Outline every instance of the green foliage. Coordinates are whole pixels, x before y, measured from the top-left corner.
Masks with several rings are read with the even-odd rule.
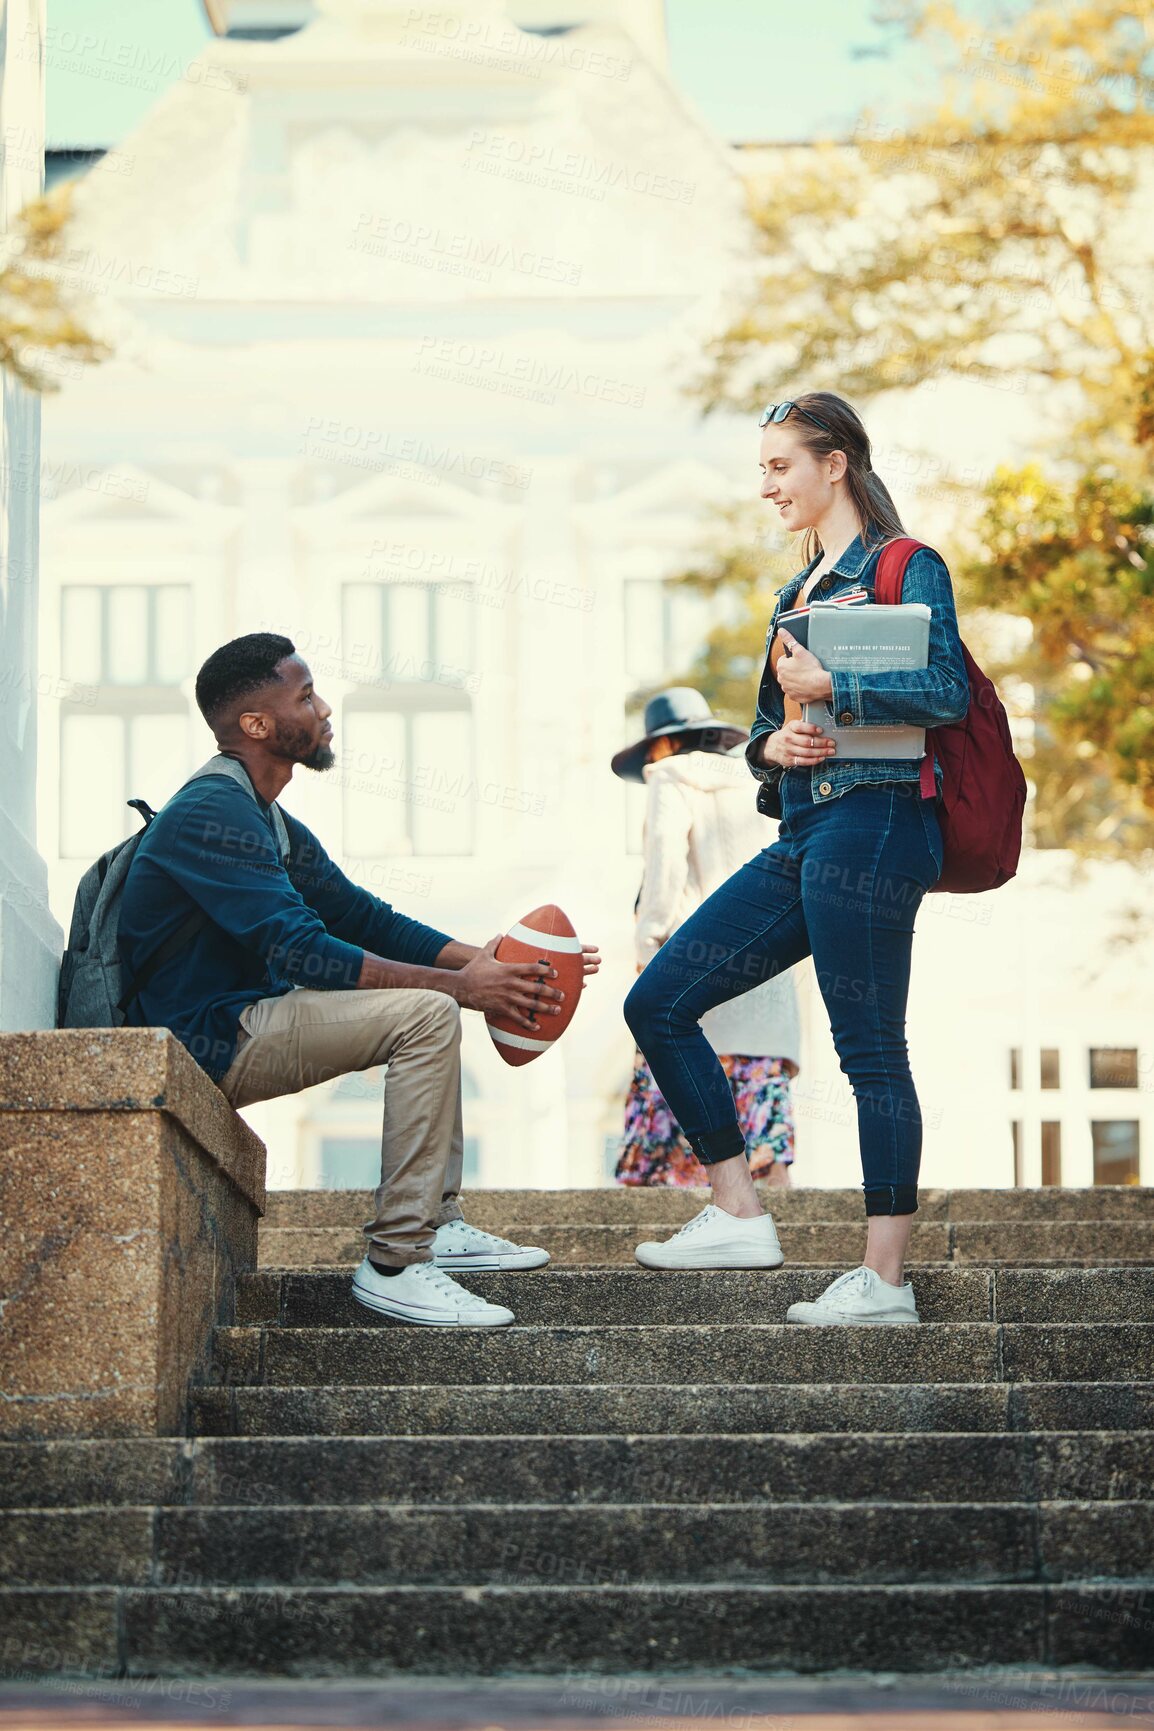
[[[866,112],[849,141],[776,150],[765,174],[750,169],[750,207],[760,250],[747,304],[711,346],[698,388],[703,405],[749,412],[808,388],[833,388],[867,410],[872,397],[946,376],[998,385],[1011,367],[1031,389],[1054,393],[1050,459],[1069,480],[1046,479],[1040,468],[1000,472],[971,507],[977,550],[948,547],[966,634],[981,633],[971,607],[1030,621],[1027,647],[996,662],[974,643],[992,675],[1033,688],[1034,742],[1024,764],[1035,787],[1034,838],[1039,845],[1118,854],[1154,845],[1154,605],[1150,594],[1152,500],[1142,448],[1154,443],[1154,292],[1147,246],[1135,244],[1141,180],[1154,158],[1154,36],[1130,0],[1086,0],[1066,8],[1038,3],[986,25],[981,10],[944,0],[891,0],[892,29],[932,52],[941,73],[926,110],[899,126]],[[803,563],[789,556],[771,583],[766,559],[742,553],[765,520],[756,507],[719,525],[717,554],[684,577],[741,608],[741,623],[718,626],[686,679],[748,719],[756,687],[741,682],[761,661],[773,589]]]
[[[1154,845],[1154,494],[1102,465],[1065,487],[1032,465],[1019,470],[999,469],[987,487],[979,553],[965,567],[969,595],[975,603],[1029,620],[1030,642],[1002,668],[1034,685],[1037,744],[1027,769],[1039,787],[1039,843],[1072,846],[1112,854]]]
[[[1091,0],[1067,10],[1035,4],[999,28],[982,27],[980,13],[943,2],[892,8],[893,26],[932,51],[942,69],[936,107],[901,126],[867,111],[845,146],[827,142],[778,152],[772,174],[750,177],[750,206],[761,254],[747,306],[712,346],[700,390],[707,407],[723,403],[749,411],[804,388],[832,388],[855,400],[945,375],[998,384],[1011,364],[1032,378],[1076,385],[1085,398],[1086,424],[1105,438],[1113,427],[1133,425],[1141,385],[1135,364],[1154,347],[1148,269],[1116,240],[1119,216],[1135,221],[1139,178],[1154,138],[1154,41],[1128,0]]]

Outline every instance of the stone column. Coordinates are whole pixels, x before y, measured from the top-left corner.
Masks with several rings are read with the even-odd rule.
[[[37,851],[35,807],[40,406],[38,397],[5,373],[0,428],[0,1029],[52,1027],[55,1019],[55,989],[62,934],[48,907],[46,866]],[[22,208],[43,190],[43,0],[0,0],[0,107],[6,128],[0,165],[0,222],[7,230]]]

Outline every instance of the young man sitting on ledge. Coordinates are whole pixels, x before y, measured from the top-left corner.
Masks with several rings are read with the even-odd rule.
[[[331,708],[315,691],[309,669],[286,636],[260,632],[232,640],[209,657],[196,678],[196,699],[222,753],[172,796],[140,839],[124,885],[117,941],[126,979],[144,974],[126,1015],[130,1024],[170,1028],[236,1107],[291,1093],[344,1074],[386,1064],[381,1175],[365,1257],[353,1275],[353,1295],[368,1307],[418,1324],[498,1325],[512,1322],[514,1313],[465,1290],[446,1270],[532,1268],[548,1262],[548,1252],[492,1236],[464,1222],[458,1201],[463,1151],[460,1064],[460,1009],[491,1011],[535,1029],[538,1015],[557,1014],[562,992],[548,983],[556,970],[495,960],[496,937],[480,949],[403,915],[347,878],[304,824],[273,804],[299,764],[318,772],[333,767]],[[146,964],[183,926],[190,931],[150,973]],[[598,971],[598,950],[586,945],[585,973]]]

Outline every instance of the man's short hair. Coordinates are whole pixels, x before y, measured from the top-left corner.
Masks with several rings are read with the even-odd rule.
[[[204,662],[197,675],[195,693],[198,706],[210,728],[214,728],[236,701],[250,697],[272,683],[284,683],[277,671],[278,663],[295,653],[295,646],[289,638],[275,633],[261,632],[238,637],[219,648]]]

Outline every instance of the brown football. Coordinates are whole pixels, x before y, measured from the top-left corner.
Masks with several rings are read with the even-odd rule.
[[[547,983],[565,994],[558,1015],[544,1014],[538,1018],[538,1029],[527,1028],[508,1019],[486,1015],[489,1032],[500,1055],[508,1065],[522,1066],[551,1048],[564,1032],[573,1018],[583,987],[583,960],[581,944],[568,917],[555,904],[537,908],[515,923],[502,938],[495,953],[501,962],[528,962],[543,960],[556,969],[557,977]]]

